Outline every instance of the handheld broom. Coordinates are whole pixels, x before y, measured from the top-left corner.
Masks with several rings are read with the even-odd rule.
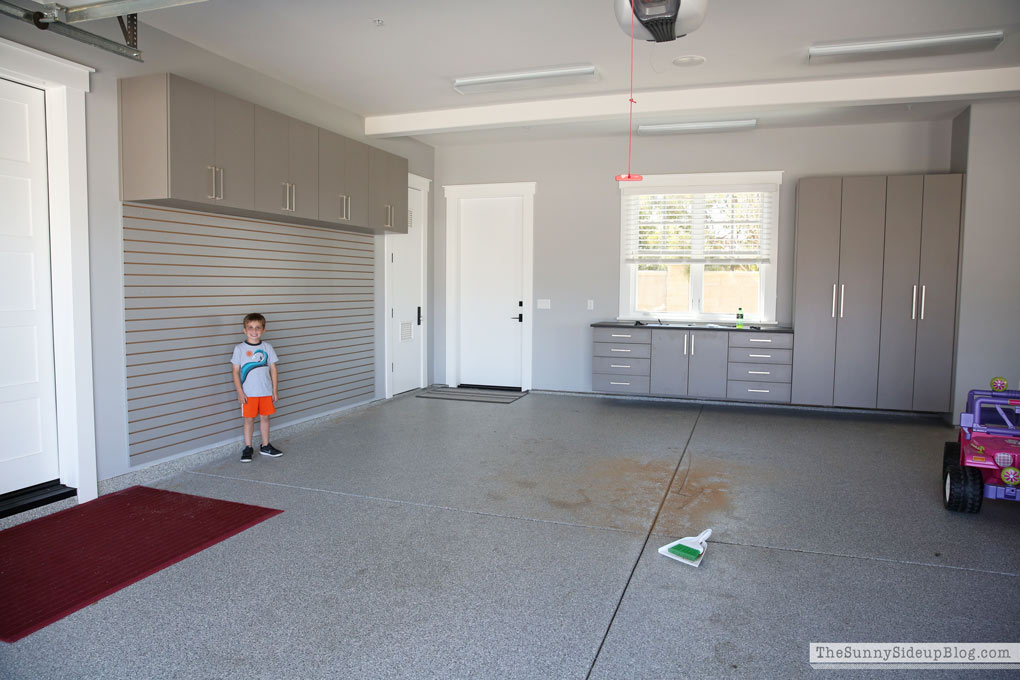
[[[712,534],[712,529],[707,529],[696,537],[685,537],[659,548],[658,552],[663,555],[695,567],[699,566],[707,547],[707,540]]]

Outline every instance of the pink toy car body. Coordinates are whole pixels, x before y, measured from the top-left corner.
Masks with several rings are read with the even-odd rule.
[[[962,413],[959,440],[945,444],[943,462],[944,504],[947,509],[960,512],[978,513],[984,498],[1020,501],[1020,391],[1005,391],[971,390],[968,396],[966,412]]]

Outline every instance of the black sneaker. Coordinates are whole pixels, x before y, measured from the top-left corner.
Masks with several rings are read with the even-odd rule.
[[[252,460],[254,451],[252,446],[246,446],[243,450],[241,456],[241,463],[250,463]]]
[[[271,443],[267,443],[260,447],[260,453],[263,455],[273,457],[278,457],[283,455],[282,451],[274,447]]]

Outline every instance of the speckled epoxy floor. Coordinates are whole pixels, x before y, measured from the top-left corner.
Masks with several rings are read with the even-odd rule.
[[[947,513],[939,503],[941,444],[954,431],[930,419],[601,398],[536,393],[506,405],[400,397],[273,441],[287,452],[279,460],[259,457],[249,466],[225,458],[153,483],[163,488],[284,509],[284,513],[164,570],[13,644],[0,645],[0,678],[566,678],[799,677],[817,673],[806,663],[810,641],[1017,641],[1020,615],[997,597],[1020,587],[1019,504],[989,503],[976,517]],[[699,570],[656,555],[657,546],[710,526],[716,534]],[[958,677],[959,671],[925,671],[925,677]]]

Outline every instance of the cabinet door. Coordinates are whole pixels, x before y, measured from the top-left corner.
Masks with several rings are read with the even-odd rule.
[[[374,147],[369,147],[369,227],[378,232],[384,231],[388,214],[386,206],[388,202],[387,181],[387,153]]]
[[[930,175],[924,177],[923,214],[921,233],[920,284],[913,396],[913,409],[919,411],[948,412],[951,408],[951,385],[955,321],[962,185],[962,174]]]
[[[349,202],[349,218],[348,223],[355,226],[365,227],[369,226],[369,146],[358,141],[344,138],[346,158],[345,166],[346,192],[350,197]]]
[[[688,392],[688,365],[689,335],[687,331],[653,330],[651,336],[650,394],[674,396],[685,396]]]
[[[254,104],[216,91],[215,96],[215,164],[218,169],[217,186],[218,204],[243,209],[254,209]]]
[[[847,407],[875,408],[877,400],[879,345],[881,322],[883,247],[885,218],[886,176],[874,177],[848,177],[843,179],[840,243],[838,306],[833,405]]]
[[[317,219],[319,207],[318,194],[318,127],[293,119],[288,119],[288,136],[289,146],[288,150],[289,166],[288,181],[292,184],[290,213],[295,216],[310,219]]]
[[[196,83],[171,75],[169,79],[169,128],[170,182],[169,195],[173,198],[204,203],[215,203],[215,116],[214,91]]]
[[[318,219],[335,223],[346,223],[346,213],[347,197],[344,179],[345,174],[344,137],[326,130],[319,129],[319,167],[318,178],[319,184],[318,199],[319,203]]]
[[[255,210],[290,216],[288,191],[289,179],[289,118],[273,111],[256,106],[254,112],[255,142],[254,162]]]
[[[694,397],[725,398],[727,390],[728,350],[728,333],[724,331],[691,331],[689,362],[688,395]]]
[[[396,233],[408,233],[408,228],[408,163],[407,159],[394,155],[389,155],[387,181],[390,194],[391,226],[389,230]]]
[[[889,176],[887,184],[886,221],[882,289],[882,310],[877,401],[877,408],[909,411],[912,407],[917,306],[919,298],[918,275],[920,254],[923,176]]]
[[[797,334],[797,351],[793,361],[792,398],[793,403],[832,406],[836,333],[835,307],[839,260],[841,177],[823,178],[806,178],[799,181],[797,191],[796,243],[796,273],[794,321]]]

